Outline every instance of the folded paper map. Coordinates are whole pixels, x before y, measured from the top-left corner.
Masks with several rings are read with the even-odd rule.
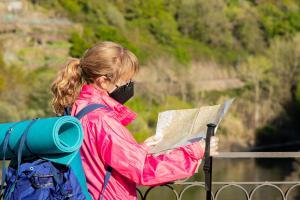
[[[198,108],[192,109],[171,110],[160,112],[158,116],[158,120],[156,130],[155,138],[160,138],[160,142],[154,146],[150,149],[149,153],[158,153],[181,146],[183,146],[199,140],[206,137],[207,128],[207,124],[212,123],[216,125],[216,130],[221,120],[225,114],[228,110],[234,99],[228,99],[223,104],[211,106],[206,106]]]

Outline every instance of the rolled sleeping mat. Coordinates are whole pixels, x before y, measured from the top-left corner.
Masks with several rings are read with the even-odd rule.
[[[62,116],[64,117],[42,118],[38,119],[30,128],[27,137],[27,143],[23,149],[23,157],[30,156],[34,154],[38,155],[40,157],[53,162],[62,164],[69,165],[74,157],[75,157],[78,150],[79,150],[83,140],[83,133],[81,125],[78,119],[74,117],[70,116]],[[27,121],[14,122],[10,123],[0,124],[0,159],[4,158],[2,150],[3,146],[3,143],[7,130],[14,125],[16,125],[13,128],[9,138],[9,147],[6,153],[6,158],[10,159],[15,156],[18,149],[20,139],[24,131],[28,125],[32,120],[25,120]]]

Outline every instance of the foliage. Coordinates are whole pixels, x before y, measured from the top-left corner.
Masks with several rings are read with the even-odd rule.
[[[51,95],[50,94],[50,85],[56,73],[56,69],[46,68],[44,67],[33,70],[26,71],[23,67],[11,66],[4,66],[0,68],[3,88],[0,92],[1,121],[9,121],[25,119],[37,117],[53,116],[53,113],[51,109],[50,102]]]
[[[82,57],[80,56],[84,53],[85,49],[89,48],[90,47],[88,43],[76,32],[75,32],[71,34],[70,41],[72,44],[71,48],[70,49],[70,55],[73,57]]]
[[[294,33],[300,30],[299,27],[299,20],[300,16],[299,7],[299,2],[297,5],[296,1],[289,1],[293,3],[289,5],[288,1],[282,1],[282,2],[278,4],[277,5],[272,2],[263,2],[258,5],[258,10],[260,14],[261,20],[262,23],[268,37],[268,38],[272,38],[276,36],[289,35]]]
[[[285,1],[281,3],[273,3],[273,1],[262,1],[255,3],[248,1],[216,0],[209,1],[203,0],[150,0],[146,1],[136,0],[131,1],[117,0],[112,1],[104,0],[100,1],[94,0],[46,0],[40,2],[40,5],[53,9],[62,15],[66,15],[73,20],[82,24],[84,29],[83,33],[77,33],[72,35],[70,40],[73,45],[70,52],[74,56],[79,56],[83,52],[85,48],[103,40],[110,40],[118,42],[129,48],[138,55],[143,63],[152,58],[148,52],[154,52],[160,55],[164,55],[168,54],[174,56],[180,63],[187,63],[195,58],[204,57],[207,59],[213,59],[219,62],[229,64],[236,64],[240,62],[249,54],[255,54],[263,52],[271,40],[276,36],[293,35],[299,30],[300,8],[298,1]],[[183,42],[184,38],[193,41],[189,43]],[[132,31],[137,31],[144,34],[135,35]]]
[[[50,86],[53,79],[55,78],[56,74],[56,70],[52,68],[45,67],[41,67],[30,72],[28,76],[31,77],[30,81],[30,85],[33,85],[30,89],[30,93],[28,94],[28,98],[26,103],[31,110],[35,110],[36,114],[37,112],[39,116],[52,116],[53,114],[50,103],[51,96],[50,91]]]
[[[35,2],[48,9],[77,23],[83,29],[74,31],[69,35],[70,49],[70,55],[74,57],[80,57],[86,49],[101,41],[108,40],[120,43],[134,52],[142,63],[157,70],[156,61],[163,57],[172,59],[177,62],[167,65],[163,63],[158,75],[161,79],[165,74],[180,74],[176,78],[166,79],[156,83],[156,88],[164,88],[162,99],[147,99],[146,95],[136,97],[126,104],[139,114],[138,119],[130,126],[130,130],[134,132],[137,139],[141,141],[154,133],[158,112],[168,109],[188,108],[199,104],[195,99],[208,103],[217,103],[224,98],[236,96],[240,99],[233,110],[233,119],[239,117],[243,120],[236,121],[237,127],[245,126],[239,130],[249,130],[253,137],[254,128],[258,128],[257,139],[261,138],[276,137],[276,127],[272,126],[273,119],[280,115],[278,121],[289,118],[286,102],[300,102],[299,64],[300,46],[300,4],[298,0],[275,1],[271,0],[252,1],[234,0],[133,0],[129,1],[121,0],[44,0]],[[0,52],[0,107],[1,121],[16,120],[39,116],[51,116],[49,86],[58,70],[42,66],[36,69],[27,69],[22,66],[5,66]],[[197,88],[197,84],[188,77],[184,78],[186,70],[195,61],[211,62],[217,63],[218,68],[234,70],[236,77],[244,81],[245,87],[233,90],[204,92],[194,93],[190,88]],[[169,93],[167,83],[171,81],[180,81],[181,94],[172,92],[180,89],[176,88]],[[150,95],[158,93],[155,88]],[[145,86],[145,94],[150,93]],[[22,50],[18,56],[23,57]]]

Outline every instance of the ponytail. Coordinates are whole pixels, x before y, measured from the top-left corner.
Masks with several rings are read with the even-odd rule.
[[[51,86],[51,92],[53,93],[52,106],[54,110],[55,113],[59,115],[63,115],[65,107],[72,106],[80,92],[83,84],[84,84],[84,80],[82,74],[82,70],[80,66],[80,60],[76,58],[72,58],[67,61],[67,62],[61,71],[60,71],[58,76],[54,81]]]

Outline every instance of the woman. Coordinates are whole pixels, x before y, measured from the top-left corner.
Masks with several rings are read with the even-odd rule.
[[[71,115],[75,115],[83,108],[87,105],[95,103],[105,105],[105,108],[100,108],[88,114],[81,119],[84,132],[84,140],[80,151],[87,182],[89,192],[94,199],[99,199],[101,194],[105,199],[137,199],[136,185],[156,185],[192,176],[196,171],[199,161],[203,157],[205,144],[203,141],[180,147],[160,155],[156,155],[148,154],[150,146],[156,143],[155,138],[151,137],[142,144],[138,144],[132,135],[125,126],[129,124],[136,118],[136,114],[123,104],[133,96],[134,83],[131,80],[138,71],[139,66],[138,61],[135,55],[127,49],[118,44],[111,42],[102,42],[87,50],[84,54],[81,59],[72,59],[68,61],[52,85],[52,90],[54,97],[52,102],[54,110],[58,115],[62,115],[65,107],[72,106]],[[103,184],[106,170],[109,165],[112,169],[112,174],[106,189],[102,194]],[[216,152],[217,140],[213,138],[211,148],[212,153]]]

